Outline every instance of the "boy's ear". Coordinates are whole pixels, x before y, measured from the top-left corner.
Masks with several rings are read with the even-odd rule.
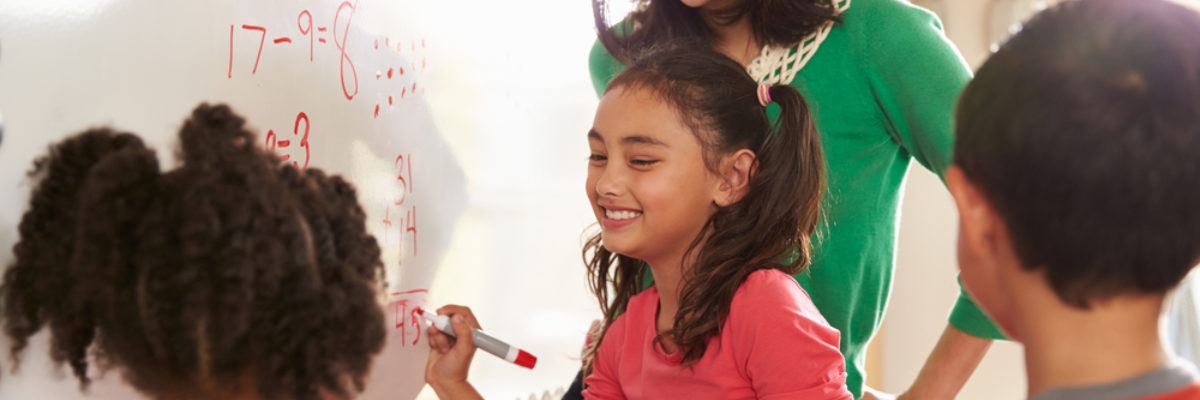
[[[945,173],[946,183],[954,199],[958,211],[960,222],[960,239],[966,243],[960,243],[960,247],[965,245],[974,255],[988,259],[996,259],[1001,246],[999,241],[1007,239],[1002,237],[1006,231],[1003,226],[1003,222],[980,187],[968,179],[962,169],[957,166],[950,166]]]
[[[757,165],[755,153],[747,149],[741,149],[724,157],[720,165],[720,182],[714,197],[714,203],[721,207],[729,206],[741,200],[748,191],[750,178],[754,174]]]

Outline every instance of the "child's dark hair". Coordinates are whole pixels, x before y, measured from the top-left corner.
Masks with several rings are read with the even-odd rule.
[[[614,29],[607,16],[608,0],[592,0],[594,20],[599,40],[612,55],[623,63],[628,64],[638,55],[650,48],[668,45],[683,40],[702,40],[707,44],[715,33],[703,19],[699,10],[688,6],[679,0],[637,0],[638,10],[630,14],[630,22],[638,27],[631,32],[621,27]],[[745,17],[751,22],[751,33],[760,44],[778,46],[788,46],[798,43],[830,21],[839,21],[837,12],[829,0],[740,0],[714,13],[718,23],[731,24]]]
[[[819,221],[820,203],[825,184],[824,163],[820,142],[803,97],[788,85],[773,85],[768,92],[783,112],[773,128],[755,93],[759,85],[734,61],[705,47],[677,47],[650,52],[613,79],[606,90],[648,90],[673,107],[701,143],[707,167],[715,173],[720,157],[744,148],[757,154],[746,195],[738,202],[718,209],[692,243],[687,253],[697,252],[695,265],[682,272],[680,307],[671,330],[662,333],[658,338],[670,337],[679,345],[685,363],[693,363],[703,356],[709,338],[719,333],[729,311],[733,296],[746,277],[756,270],[774,268],[795,275],[807,267],[810,261],[810,241]],[[605,329],[623,312],[630,298],[644,288],[645,262],[605,250],[600,234],[594,235],[584,248],[584,258],[589,270],[589,282],[605,316]],[[615,292],[609,297],[609,284]]]
[[[1177,284],[1200,259],[1200,39],[1200,13],[1176,3],[1158,0],[1092,0],[1062,2],[1032,18],[980,68],[977,75],[964,91],[957,110],[955,160],[969,180],[977,184],[1005,222],[1016,253],[1024,268],[1042,271],[1061,301],[1086,310],[1092,301],[1124,294],[1163,293]]]
[[[53,145],[45,156],[37,160],[29,176],[37,183],[20,224],[14,259],[2,284],[4,331],[12,339],[11,356],[16,363],[30,336],[48,325],[52,336],[51,357],[56,362],[69,364],[84,389],[88,385],[89,349],[103,368],[116,365],[133,386],[155,398],[178,395],[219,398],[252,390],[265,398],[317,399],[321,390],[347,398],[361,389],[372,358],[383,345],[385,330],[376,295],[383,281],[379,246],[366,230],[365,217],[350,183],[312,168],[300,172],[260,149],[242,119],[225,106],[200,105],[180,130],[179,168],[162,173],[155,154],[136,135],[94,128]]]

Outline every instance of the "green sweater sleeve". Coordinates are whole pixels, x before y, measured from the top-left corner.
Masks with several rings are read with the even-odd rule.
[[[953,133],[951,117],[957,97],[970,79],[970,69],[945,35],[937,18],[927,11],[901,1],[878,1],[878,7],[864,7],[865,19],[873,22],[856,25],[862,29],[870,29],[876,31],[858,36],[876,39],[860,42],[861,59],[865,60],[864,70],[871,84],[876,101],[884,113],[885,125],[893,140],[899,144],[922,165],[940,177],[952,161]]]
[[[971,77],[969,67],[945,35],[939,21],[932,13],[902,1],[879,1],[877,7],[864,7],[869,14],[864,19],[873,22],[857,26],[878,31],[859,36],[878,39],[863,42],[859,50],[868,64],[864,67],[877,101],[884,114],[888,134],[922,165],[944,179],[943,174],[952,161],[953,137],[952,115],[957,98]],[[949,323],[963,332],[979,337],[998,339],[1004,336],[965,292],[960,289],[960,295],[950,314]]]

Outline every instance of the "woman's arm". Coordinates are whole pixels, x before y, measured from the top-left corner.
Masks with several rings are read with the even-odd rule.
[[[922,165],[940,177],[953,160],[953,111],[959,95],[971,77],[969,67],[944,33],[940,23],[932,13],[907,3],[894,0],[871,1],[878,6],[864,9],[862,30],[857,36],[867,38],[858,48],[866,62],[866,70],[879,103],[888,123],[887,129],[892,138]],[[912,387],[906,394],[922,399],[953,399],[983,358],[993,339],[1001,339],[1003,335],[965,292],[961,291],[942,336]]]
[[[985,355],[993,340],[981,338],[965,333],[948,324],[943,333],[912,386],[906,392],[899,396],[900,400],[914,399],[929,400],[954,399],[965,384]]]

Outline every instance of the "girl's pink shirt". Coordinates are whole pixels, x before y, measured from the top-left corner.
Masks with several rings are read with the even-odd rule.
[[[776,269],[764,269],[752,273],[734,294],[729,314],[719,335],[711,338],[703,358],[689,368],[682,366],[680,353],[668,354],[660,347],[653,344],[659,298],[657,288],[651,288],[631,298],[626,312],[613,323],[600,344],[592,373],[585,379],[584,399],[823,399],[854,400],[845,383],[846,375],[843,358],[838,348],[839,332],[827,323],[795,279]]]

